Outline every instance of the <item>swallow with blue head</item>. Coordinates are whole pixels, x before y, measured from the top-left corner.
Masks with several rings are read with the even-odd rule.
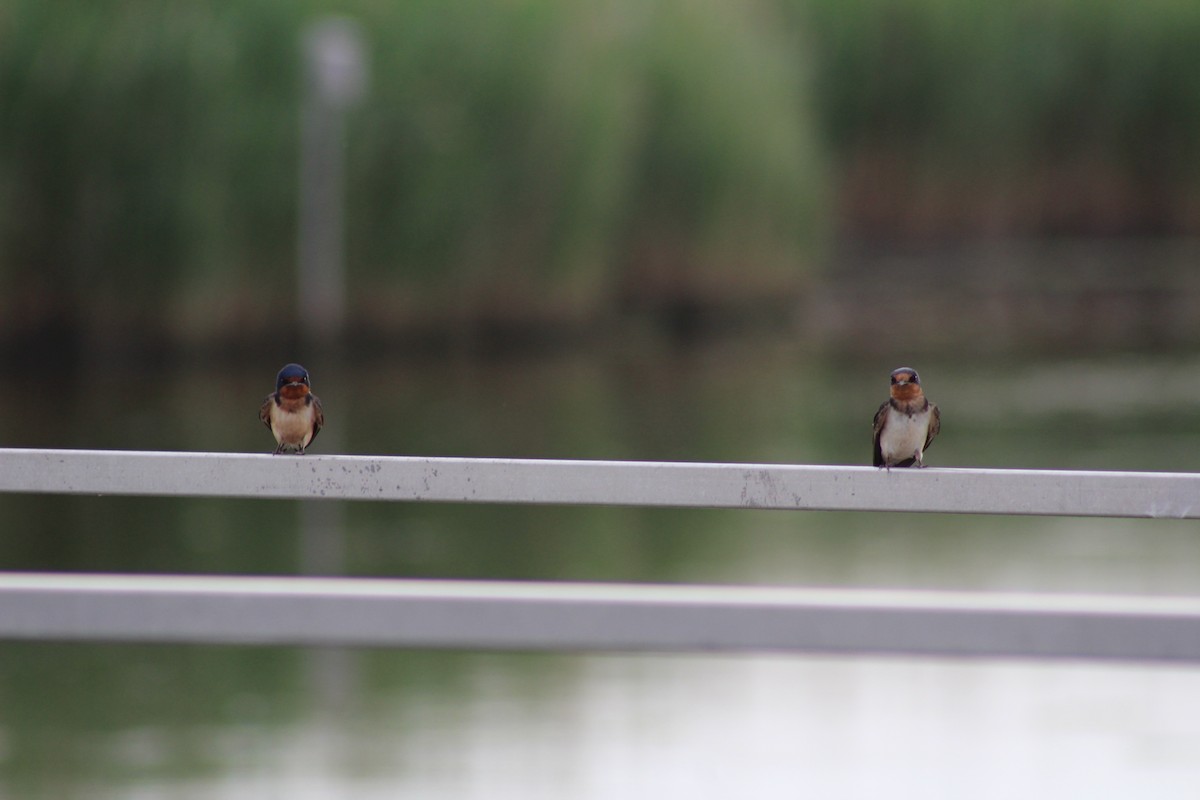
[[[277,443],[274,454],[290,452],[302,455],[323,427],[324,421],[322,406],[318,397],[312,393],[309,372],[302,366],[291,362],[278,372],[275,391],[266,398],[260,409],[259,418],[271,431]]]
[[[906,366],[891,372],[890,398],[879,407],[874,417],[873,434],[873,464],[877,467],[924,467],[923,454],[940,430],[940,410],[924,394],[917,371]]]

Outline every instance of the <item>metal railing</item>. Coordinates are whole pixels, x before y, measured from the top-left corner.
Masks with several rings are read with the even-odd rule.
[[[31,639],[579,650],[702,650],[1200,661],[1200,598],[1172,598],[602,584],[303,578],[32,574],[0,573],[0,638]],[[278,457],[242,454],[0,449],[0,492],[549,504],[585,504],[765,509],[1200,518],[1200,474],[967,469],[881,470],[865,467],[357,456]]]

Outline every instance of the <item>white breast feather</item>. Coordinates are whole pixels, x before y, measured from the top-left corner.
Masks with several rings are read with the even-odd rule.
[[[923,451],[930,420],[930,414],[928,410],[916,414],[912,417],[892,409],[880,435],[880,448],[885,462],[892,463],[909,458]]]
[[[288,445],[306,447],[311,439],[312,424],[314,409],[311,404],[303,406],[298,412],[289,412],[277,405],[273,405],[270,411],[272,431],[278,442]]]

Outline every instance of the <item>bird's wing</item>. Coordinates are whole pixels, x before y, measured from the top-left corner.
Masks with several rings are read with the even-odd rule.
[[[884,461],[881,449],[880,438],[887,416],[887,410],[891,401],[885,401],[879,408],[874,417],[873,426],[873,465],[877,467],[884,466]]]
[[[270,410],[271,406],[274,401],[274,394],[272,394],[267,396],[260,409],[259,416],[260,421],[270,429],[271,427]]]
[[[324,419],[322,406],[318,397],[310,394],[314,413],[313,424],[313,430],[311,439],[309,440],[309,444],[315,439],[322,428],[324,424]]]
[[[924,448],[928,448],[940,430],[940,412],[936,404],[930,403],[930,419]]]

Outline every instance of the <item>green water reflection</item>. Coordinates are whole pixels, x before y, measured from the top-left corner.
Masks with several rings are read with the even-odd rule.
[[[405,774],[432,796],[489,796],[465,789],[464,775],[513,743],[479,720],[510,727],[524,718],[541,754],[529,769],[546,780],[526,796],[568,796],[554,766],[569,754],[609,752],[576,729],[569,704],[597,690],[623,697],[679,668],[690,660],[368,651],[322,657],[294,649],[4,644],[0,661],[0,792],[13,798],[159,796],[186,789],[200,796],[303,796],[280,775],[291,764],[314,781],[309,753],[324,767],[310,796],[346,790],[368,774],[393,782]],[[1200,594],[1200,536],[1193,522],[607,508],[472,506],[358,503],[342,506],[344,572],[355,575],[503,579],[549,579]],[[330,424],[312,452],[488,456],[836,463],[867,463],[872,412],[883,397],[892,363],[839,364],[787,347],[746,344],[637,356],[606,354],[482,363],[308,364]],[[1200,361],[1182,356],[1057,362],[917,363],[928,392],[943,407],[943,433],[927,457],[931,465],[1173,470],[1200,469]],[[0,495],[0,564],[7,570],[287,574],[300,571],[299,522],[312,506],[278,501]],[[258,370],[95,374],[67,384],[21,377],[0,390],[0,436],[11,446],[268,452],[271,444],[255,413],[277,365]],[[712,667],[712,673],[761,667],[748,658]],[[927,667],[893,664],[888,674],[906,678]],[[481,785],[497,778],[481,767]],[[774,722],[755,722],[765,737]]]

